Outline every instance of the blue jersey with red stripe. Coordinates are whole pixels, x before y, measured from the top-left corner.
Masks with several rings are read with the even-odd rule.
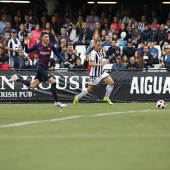
[[[51,52],[53,51],[56,56],[63,62],[66,62],[66,60],[60,55],[55,47],[52,43],[48,43],[48,45],[46,46],[43,45],[42,42],[40,42],[36,44],[32,47],[30,48],[29,49],[27,45],[25,45],[25,52],[28,53],[35,51],[37,51],[37,54],[39,58],[39,64],[43,65],[44,67],[48,68],[48,65],[50,60]]]

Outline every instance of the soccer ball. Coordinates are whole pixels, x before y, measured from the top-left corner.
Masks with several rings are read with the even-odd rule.
[[[156,104],[156,107],[159,109],[164,109],[165,107],[165,101],[163,100],[158,100]]]

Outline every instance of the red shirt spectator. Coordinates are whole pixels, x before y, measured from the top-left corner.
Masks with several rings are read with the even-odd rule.
[[[31,33],[28,33],[27,38],[28,36],[29,43],[28,44],[28,48],[30,48],[34,46],[37,42],[33,37]],[[34,59],[34,52],[30,52],[32,53],[29,53],[29,57],[30,59]]]
[[[41,37],[41,32],[43,31],[40,30],[40,26],[41,25],[37,24],[36,23],[35,30],[32,30],[31,33],[34,38],[37,42],[38,43],[41,39],[40,35]]]
[[[11,70],[11,67],[6,63],[5,63],[1,65],[0,68],[2,70]]]
[[[111,23],[110,27],[114,26],[116,32],[118,33],[118,32],[121,28],[121,24],[118,20],[117,17],[114,16],[113,18],[113,22]]]

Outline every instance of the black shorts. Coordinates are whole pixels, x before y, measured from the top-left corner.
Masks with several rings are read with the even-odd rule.
[[[42,65],[38,64],[36,68],[37,74],[35,77],[36,80],[37,78],[40,82],[44,82],[47,81],[52,77],[54,77],[48,72],[48,68],[47,68]]]

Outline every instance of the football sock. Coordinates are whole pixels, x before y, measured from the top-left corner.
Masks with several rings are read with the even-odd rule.
[[[105,97],[109,98],[111,93],[113,89],[113,86],[107,85],[106,90],[106,92]]]
[[[80,99],[87,95],[88,94],[87,89],[84,89],[78,96],[79,100]]]
[[[28,80],[18,79],[17,81],[29,87],[30,87],[31,82]]]
[[[51,85],[51,91],[53,95],[55,102],[58,102],[58,96],[56,86],[56,82],[52,84]]]

